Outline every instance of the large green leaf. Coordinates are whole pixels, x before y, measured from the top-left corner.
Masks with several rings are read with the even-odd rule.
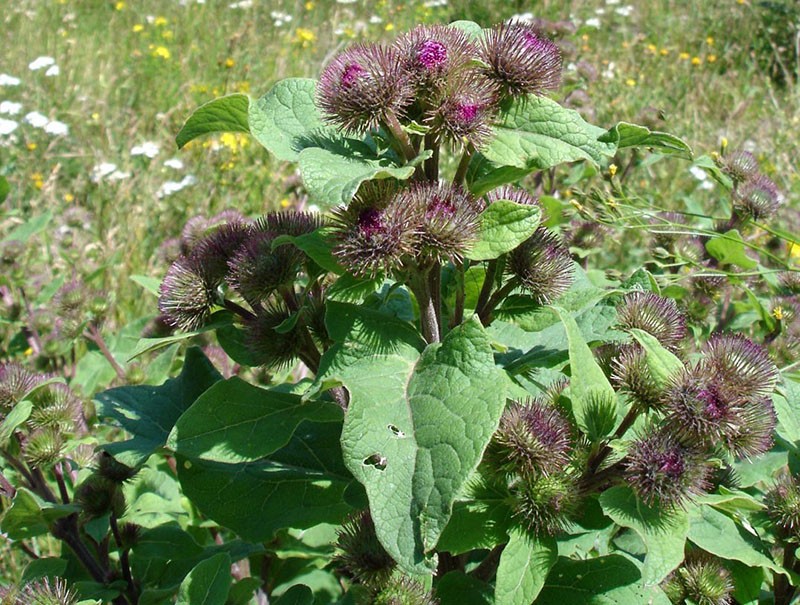
[[[534,540],[518,528],[510,532],[510,538],[501,555],[497,571],[495,591],[495,605],[531,605],[539,594],[551,569],[558,559],[556,540],[550,537]]]
[[[494,601],[491,586],[475,578],[460,571],[453,571],[446,574],[437,584],[435,588],[436,595],[440,603],[445,604],[472,605],[494,605]]]
[[[314,602],[314,595],[311,589],[307,586],[300,584],[291,587],[275,601],[275,605],[312,605]]]
[[[780,385],[773,396],[773,404],[777,418],[777,425],[776,430],[778,434],[789,442],[796,445],[800,442],[800,384],[784,376]]]
[[[478,261],[494,259],[505,253],[509,252],[530,237],[537,230],[541,217],[541,212],[539,206],[520,204],[507,200],[498,200],[487,207],[480,216],[480,225],[477,241],[466,254],[467,258]]]
[[[643,587],[641,580],[640,571],[635,563],[623,556],[616,554],[582,560],[560,558],[549,574],[547,583],[536,601],[536,605],[563,605],[577,603],[584,605],[669,605],[670,601],[658,587]]]
[[[708,253],[722,264],[732,264],[744,269],[754,269],[758,264],[757,260],[750,257],[746,254],[746,248],[740,233],[735,229],[712,237],[706,242],[705,247]]]
[[[39,214],[32,217],[25,222],[17,226],[8,233],[4,238],[0,239],[0,242],[5,242],[15,240],[26,242],[33,236],[47,228],[53,217],[53,213],[49,211]]]
[[[371,511],[381,543],[403,568],[412,573],[429,573],[433,562],[426,557],[436,544],[450,516],[455,497],[477,465],[496,426],[505,403],[504,377],[495,366],[489,340],[477,320],[471,320],[450,332],[442,343],[429,346],[420,357],[418,335],[409,331],[406,324],[383,314],[349,306],[350,328],[328,324],[334,340],[350,342],[333,351],[321,380],[342,382],[351,393],[342,436],[342,446],[347,466],[367,490]],[[340,322],[340,310],[329,315],[333,321]]]
[[[585,432],[589,438],[595,441],[611,433],[617,417],[618,404],[615,392],[586,342],[573,316],[563,308],[552,307],[559,316],[567,334],[571,376],[569,390],[574,415],[579,427]]]
[[[658,339],[651,334],[640,329],[632,328],[629,331],[644,349],[646,354],[646,361],[648,369],[652,377],[658,386],[662,388],[668,384],[670,378],[682,370],[684,366],[682,361],[674,354],[662,346]]]
[[[597,163],[605,156],[614,152],[614,145],[598,141],[604,130],[589,124],[574,110],[568,109],[545,97],[531,96],[514,101],[502,121],[494,129],[494,136],[489,144],[481,150],[484,157],[490,161],[501,166],[509,166],[530,171],[547,169],[562,163],[585,160]]]
[[[607,490],[600,495],[599,501],[606,515],[619,525],[636,531],[644,542],[647,552],[642,570],[642,579],[645,585],[656,585],[665,579],[667,575],[680,565],[683,560],[685,543],[689,529],[688,514],[683,510],[666,511],[660,508],[650,508],[639,500],[628,486],[617,486]]]
[[[176,137],[176,144],[180,149],[190,141],[205,134],[220,132],[242,132],[246,133],[250,131],[248,120],[248,110],[250,103],[249,97],[245,94],[237,93],[209,101],[194,111],[185,123]]]
[[[489,160],[480,152],[474,154],[469,163],[465,179],[468,189],[476,196],[481,196],[493,189],[502,185],[516,182],[524,178],[530,171],[526,169],[498,164]]]
[[[10,540],[21,540],[47,534],[53,521],[79,511],[77,505],[58,505],[45,501],[25,487],[19,487],[9,507],[5,512],[0,523],[0,528]]]
[[[341,424],[337,422],[306,422],[300,424],[286,446],[257,461],[231,464],[177,456],[179,478],[185,495],[209,518],[239,534],[242,538],[254,542],[269,540],[278,529],[289,527],[303,529],[322,523],[339,523],[351,509],[344,499],[344,492],[353,479],[343,465],[340,442]]]
[[[220,553],[201,562],[189,573],[182,583],[179,589],[176,605],[225,605],[231,582],[231,557],[225,553]]]
[[[198,348],[190,348],[187,352],[183,368],[180,375],[156,387],[145,385],[118,387],[99,394],[95,398],[98,417],[113,420],[133,436],[130,440],[103,445],[103,449],[125,465],[137,467],[146,461],[151,454],[164,445],[170,432],[178,419],[195,401],[199,396],[222,377]]]
[[[260,143],[278,159],[288,161],[296,161],[304,148],[318,145],[315,141],[318,137],[333,136],[337,131],[325,123],[315,103],[316,80],[304,78],[288,78],[278,82],[263,96],[249,106],[249,121],[251,133]]]
[[[624,122],[620,122],[598,138],[599,141],[613,144],[618,149],[633,147],[644,147],[657,148],[661,153],[673,154],[686,159],[691,159],[692,155],[691,147],[683,140],[666,132],[652,131],[645,126]]]
[[[265,457],[287,444],[298,425],[305,420],[321,422],[335,422],[341,420],[342,415],[341,408],[333,404],[317,401],[303,402],[299,395],[258,388],[234,377],[222,382],[218,382],[200,396],[195,403],[178,419],[167,441],[167,445],[179,454],[189,458],[221,462],[230,464],[256,461]]]

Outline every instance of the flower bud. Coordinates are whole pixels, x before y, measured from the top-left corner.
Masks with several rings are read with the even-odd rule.
[[[253,307],[266,300],[274,291],[282,286],[292,285],[297,276],[303,255],[296,247],[290,244],[284,244],[273,248],[275,236],[268,232],[256,232],[248,241],[243,244],[229,262],[229,273],[227,280],[230,286],[235,290]]]
[[[76,488],[74,497],[75,501],[81,508],[82,515],[86,520],[102,517],[109,513],[113,513],[117,517],[121,517],[125,511],[125,500],[122,491],[117,484],[97,474],[93,474],[88,477]]]
[[[26,585],[17,599],[16,604],[35,605],[75,605],[78,601],[78,596],[76,592],[68,587],[66,580],[60,578],[56,578],[51,582],[50,578],[45,578]]]
[[[644,410],[660,409],[662,401],[663,388],[659,387],[651,372],[644,349],[637,345],[623,345],[617,357],[613,360],[612,381],[617,385],[621,392],[625,393],[632,402]]]
[[[642,291],[635,291],[626,294],[621,305],[617,308],[618,318],[618,324],[624,329],[636,328],[647,332],[656,338],[666,348],[675,352],[686,335],[686,320],[674,300],[660,296],[652,292]]]
[[[508,270],[520,279],[522,285],[539,304],[549,304],[569,289],[573,281],[574,267],[569,252],[555,233],[544,227],[539,227],[533,235],[510,253],[508,257]]]
[[[729,605],[733,603],[732,596],[734,585],[729,571],[723,567],[717,559],[700,551],[692,551],[681,567],[671,574],[664,582],[663,589],[672,603],[676,604],[693,603],[699,605]]]
[[[376,595],[371,603],[373,605],[439,605],[439,600],[434,598],[420,583],[405,576],[395,576],[389,581],[388,585]]]
[[[783,537],[797,540],[800,539],[800,483],[795,476],[783,473],[765,495],[765,501],[767,515],[775,524]]]
[[[532,195],[527,191],[519,187],[515,187],[510,185],[504,185],[490,191],[486,196],[487,202],[490,204],[500,200],[506,200],[523,205],[540,206],[538,198]]]
[[[714,334],[701,349],[705,362],[718,379],[728,384],[741,395],[748,397],[770,397],[775,389],[779,376],[778,369],[770,359],[767,350],[741,334]]]
[[[759,174],[748,179],[733,191],[732,200],[734,211],[741,216],[758,220],[770,218],[775,214],[780,203],[780,194],[774,182],[765,176]]]
[[[578,489],[571,475],[563,473],[535,478],[524,478],[512,487],[512,501],[513,517],[529,535],[537,537],[555,535],[564,531],[578,504]]]
[[[42,381],[42,378],[30,372],[20,364],[11,362],[13,363],[0,364],[0,418],[5,416],[14,406],[22,400],[24,396]]]
[[[736,185],[758,175],[758,163],[755,157],[752,153],[742,150],[737,150],[719,159],[720,167],[724,173],[728,175]]]
[[[115,484],[121,484],[133,478],[138,471],[137,470],[119,462],[112,456],[105,451],[101,451],[98,457],[95,472],[100,476]]]
[[[52,465],[62,458],[66,444],[64,436],[56,427],[49,426],[44,428],[35,430],[25,439],[23,450],[23,456],[32,468],[40,468]]]
[[[275,329],[291,317],[291,313],[281,304],[272,302],[265,308],[257,309],[254,318],[244,320],[245,343],[249,351],[259,364],[272,368],[278,368],[288,366],[296,360],[301,350],[301,344],[296,326],[287,332],[279,333]]]
[[[369,511],[362,511],[351,516],[344,522],[338,533],[334,563],[345,575],[353,580],[370,588],[377,590],[385,586],[391,576],[396,564],[378,541]]]
[[[158,306],[159,310],[167,324],[185,331],[191,331],[202,326],[209,317],[211,309],[217,302],[216,288],[200,262],[194,257],[182,256],[172,264],[160,286]]]

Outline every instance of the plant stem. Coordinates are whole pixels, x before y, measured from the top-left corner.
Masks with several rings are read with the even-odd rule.
[[[10,499],[13,499],[16,494],[16,490],[14,487],[2,473],[0,473],[0,491],[2,491],[4,495]]]
[[[512,278],[493,294],[483,309],[478,314],[481,321],[484,326],[488,326],[492,320],[492,313],[500,302],[509,295],[512,291],[518,287],[519,283],[516,278]]]
[[[435,308],[435,300],[432,295],[431,290],[431,281],[428,275],[428,271],[424,271],[411,278],[408,284],[416,297],[420,313],[420,326],[423,337],[430,344],[440,341],[440,331],[438,321],[438,315]]]
[[[425,135],[425,150],[432,150],[432,156],[425,161],[425,176],[428,181],[434,182],[438,181],[440,146],[440,141],[438,137],[430,133]]]
[[[403,129],[396,116],[393,112],[389,112],[384,123],[387,129],[392,135],[398,144],[406,162],[410,162],[415,159],[416,155],[408,135]]]
[[[254,320],[256,317],[252,312],[246,309],[237,303],[228,299],[223,299],[223,306],[228,310],[246,320]]]
[[[607,441],[595,454],[590,457],[587,463],[587,476],[594,475],[611,452],[611,448]],[[622,438],[629,428],[633,425],[641,410],[639,406],[633,405],[629,410],[612,437],[612,439],[618,439]]]
[[[124,380],[126,379],[126,372],[113,356],[106,344],[96,325],[90,324],[84,334],[85,337],[96,345],[104,357],[113,368],[119,379]]]
[[[476,313],[480,314],[488,301],[494,286],[497,276],[498,267],[500,266],[499,259],[493,259],[487,262],[484,280],[482,286],[476,305]]]
[[[458,186],[462,186],[464,182],[469,164],[475,151],[474,146],[470,143],[468,143],[463,152],[453,180],[453,185]]]
[[[128,597],[130,602],[134,604],[138,602],[138,591],[133,579],[129,559],[129,549],[124,546],[118,525],[116,515],[112,512],[109,519],[110,526],[117,546],[121,549],[120,556],[120,561],[123,577],[128,585]]]
[[[69,495],[66,484],[64,478],[62,463],[61,462],[57,462],[54,467],[54,472],[58,486],[61,499],[64,504],[68,504],[70,501]]]
[[[459,260],[455,264],[457,279],[457,287],[454,312],[449,324],[451,329],[459,325],[463,322],[464,309],[465,305],[465,264],[463,260]]]
[[[505,544],[494,547],[486,557],[471,573],[475,578],[485,582],[489,582],[496,572],[502,552],[505,547]]]

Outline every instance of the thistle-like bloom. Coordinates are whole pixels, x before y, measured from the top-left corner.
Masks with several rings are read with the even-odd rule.
[[[524,479],[514,486],[512,506],[514,518],[529,535],[536,537],[556,535],[564,531],[576,509],[578,501],[578,490],[571,476],[562,473],[534,479]]]
[[[36,391],[30,399],[33,405],[31,413],[27,421],[28,426],[33,429],[52,428],[61,433],[69,433],[75,431],[81,419],[82,408],[81,401],[67,385],[62,383],[51,383]]]
[[[201,327],[209,317],[212,307],[216,304],[218,299],[215,285],[206,273],[203,265],[195,258],[182,256],[172,264],[160,286],[158,306],[159,310],[168,325],[188,331]]]
[[[95,472],[102,477],[114,483],[121,484],[133,478],[136,474],[137,470],[117,461],[115,458],[102,450],[98,457],[95,469]]]
[[[256,220],[255,227],[255,231],[268,233],[274,236],[286,235],[295,237],[311,233],[322,227],[324,223],[323,217],[317,213],[289,210],[291,211],[273,212],[269,213]]]
[[[515,402],[506,409],[501,418],[500,425],[487,452],[487,458],[497,470],[506,475],[519,475],[527,477],[537,477],[561,472],[569,464],[572,445],[570,426],[559,410],[539,400],[529,400],[522,402]]]
[[[209,288],[214,289],[220,286],[225,280],[229,271],[229,262],[243,244],[253,236],[253,229],[250,224],[238,221],[223,224],[217,227],[195,245],[190,256],[194,263],[203,267],[202,272]]]
[[[693,603],[700,605],[730,605],[732,601],[732,593],[735,587],[729,571],[723,567],[717,559],[701,551],[693,551],[686,559],[683,565],[667,578],[663,586],[664,591],[673,604]]]
[[[626,394],[632,402],[645,410],[660,409],[662,403],[663,389],[656,384],[649,367],[646,354],[643,348],[637,345],[623,345],[617,356],[612,362],[612,379],[622,392]]]
[[[383,47],[376,44],[357,44],[341,52],[325,67],[320,76],[317,92],[317,102],[327,120],[348,131],[361,133],[376,127],[390,119],[402,114],[411,101],[414,90],[411,79],[403,67],[400,55],[396,49]]]
[[[110,512],[119,518],[125,513],[125,499],[123,493],[118,484],[96,474],[91,474],[76,488],[74,499],[76,504],[80,506],[82,516],[87,519],[94,519],[102,517]]]
[[[434,260],[442,262],[447,260],[454,261],[460,259],[475,240],[479,224],[479,215],[482,209],[481,203],[463,189],[443,182],[422,182],[413,184],[398,194],[395,203],[398,207],[408,209],[414,236],[413,246],[419,262],[424,263]]]
[[[26,586],[18,597],[16,603],[28,605],[75,605],[78,601],[78,597],[77,593],[68,587],[66,580],[60,578],[56,578],[52,581],[47,578],[37,581]]]
[[[291,313],[281,304],[273,302],[264,309],[259,309],[253,319],[244,320],[245,338],[245,344],[258,365],[262,365],[272,368],[278,368],[288,366],[298,358],[302,348],[302,344],[298,336],[298,331],[296,326],[287,332],[279,333],[275,329],[291,317]]]
[[[767,177],[759,174],[745,181],[735,189],[732,195],[733,208],[739,215],[757,220],[766,219],[774,215],[780,203],[780,194],[774,182]]]
[[[466,140],[479,147],[492,136],[491,124],[496,113],[497,101],[496,89],[489,80],[476,73],[468,73],[448,86],[433,113],[425,117],[425,122],[431,126],[432,132],[441,134],[454,143]]]
[[[752,153],[741,150],[737,150],[720,159],[720,166],[724,173],[728,175],[736,184],[743,182],[758,175],[758,163],[755,157]]]
[[[562,64],[561,53],[555,44],[542,36],[533,26],[520,22],[507,22],[497,26],[487,33],[482,48],[482,60],[487,64],[486,75],[495,82],[506,96],[516,96],[528,94],[540,95],[548,91],[557,89],[560,85]]]
[[[478,49],[465,32],[455,27],[438,25],[420,25],[398,38],[394,45],[399,54],[402,65],[411,76],[417,90],[417,94],[428,100],[443,86],[460,78],[478,55]]]
[[[701,350],[708,368],[722,381],[730,385],[733,390],[746,397],[762,398],[771,397],[779,377],[778,369],[769,357],[766,349],[740,334],[718,334],[712,336]]]
[[[686,320],[674,300],[660,296],[652,292],[636,291],[625,295],[622,303],[618,309],[618,324],[624,329],[636,328],[647,332],[659,340],[664,347],[673,351],[677,349],[686,334]]]
[[[682,506],[693,497],[704,492],[708,486],[709,467],[705,464],[703,453],[683,444],[670,432],[661,429],[654,431],[633,443],[625,460],[625,477],[638,497],[648,505],[660,505],[666,507]]]
[[[439,600],[435,598],[426,590],[422,584],[406,576],[393,576],[385,587],[371,601],[372,605],[439,605]]]
[[[275,237],[270,232],[257,232],[244,244],[239,249],[229,262],[230,271],[227,280],[230,286],[235,290],[253,307],[266,300],[271,293],[282,286],[291,285],[296,278],[303,255],[293,244],[285,244],[272,248]]]
[[[344,523],[338,533],[334,563],[346,576],[357,582],[373,589],[379,589],[385,586],[391,576],[396,564],[377,539],[373,522],[368,510],[351,515]]]
[[[788,473],[783,473],[765,495],[766,513],[777,527],[781,535],[786,538],[800,538],[800,482]]]
[[[17,363],[9,363],[7,364],[0,364],[0,418],[2,418],[34,388],[43,381],[43,377],[38,376],[29,371],[21,365]]]
[[[193,249],[205,236],[211,224],[208,218],[202,215],[198,215],[191,218],[186,222],[182,231],[180,239],[180,250],[183,255],[189,255]]]
[[[508,270],[521,280],[522,285],[539,304],[549,304],[569,289],[573,280],[574,266],[568,250],[555,233],[544,227],[540,226],[533,235],[510,253],[508,259]]]
[[[522,205],[533,205],[538,206],[539,202],[537,198],[524,189],[508,185],[504,185],[490,191],[486,196],[487,202],[491,204],[497,201],[504,200],[510,201]]]
[[[408,216],[408,209],[396,204],[396,186],[390,182],[374,182],[370,181],[362,185],[355,197],[346,208],[340,208],[334,211],[334,239],[337,243],[333,250],[333,254],[348,271],[357,276],[375,276],[381,271],[391,271],[399,267],[403,256],[411,252],[413,244],[413,236]]]

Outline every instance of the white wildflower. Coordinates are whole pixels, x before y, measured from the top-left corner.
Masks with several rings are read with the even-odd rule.
[[[21,82],[19,78],[14,77],[4,73],[0,75],[0,86],[18,86]]]
[[[162,184],[156,193],[156,196],[160,199],[174,194],[182,190],[187,187],[195,185],[197,183],[197,179],[192,175],[187,175],[180,181],[168,181]]]
[[[117,165],[112,163],[106,162],[102,162],[102,163],[95,165],[92,169],[90,176],[91,181],[96,183],[113,173],[117,170]]]
[[[250,8],[254,5],[252,0],[240,0],[240,1],[229,4],[229,8],[234,9],[245,9]]]
[[[60,69],[58,65],[52,65],[46,70],[45,75],[47,77],[54,77],[60,75]]]
[[[625,17],[629,17],[632,13],[634,9],[633,5],[628,5],[615,9],[615,13],[621,16]]]
[[[69,134],[69,129],[68,125],[64,123],[57,120],[52,120],[47,123],[44,127],[44,131],[48,134],[55,136],[63,136]]]
[[[184,164],[181,159],[176,158],[172,158],[164,161],[163,166],[176,170],[184,170]]]
[[[138,156],[143,155],[151,159],[157,156],[161,150],[157,143],[150,141],[146,141],[141,144],[134,146],[130,151],[131,156]]]
[[[22,104],[10,101],[2,101],[0,104],[0,114],[11,115],[15,115],[19,114],[22,108]]]
[[[38,112],[34,111],[27,113],[23,119],[24,123],[25,122],[36,128],[43,128],[51,121],[46,116]]]
[[[585,25],[591,27],[593,27],[599,29],[601,26],[601,22],[599,18],[590,18],[585,21]]]
[[[16,130],[19,125],[16,121],[0,118],[0,136],[5,136],[9,135]]]
[[[49,67],[55,64],[55,58],[48,56],[41,56],[32,61],[28,66],[29,70],[34,71]]]

